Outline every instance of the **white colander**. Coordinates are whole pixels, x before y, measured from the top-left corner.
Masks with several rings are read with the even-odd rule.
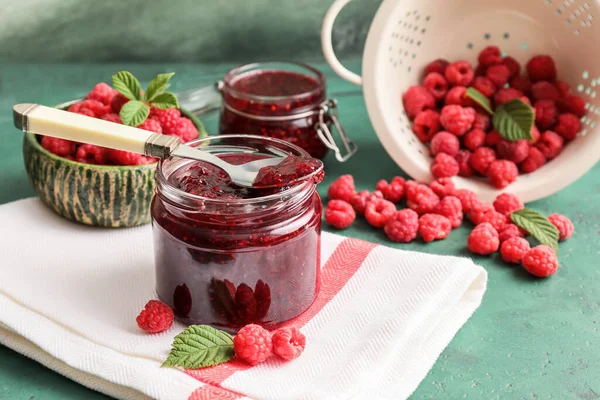
[[[559,78],[570,84],[573,90],[587,101],[588,114],[582,118],[583,129],[578,138],[568,145],[558,157],[531,174],[522,175],[504,191],[515,193],[525,202],[545,197],[565,187],[580,177],[600,159],[600,135],[595,126],[600,123],[600,8],[599,0],[384,0],[371,25],[364,49],[362,65],[362,77],[346,69],[335,56],[331,41],[331,33],[335,17],[350,0],[336,0],[326,14],[322,29],[322,44],[325,57],[332,68],[343,78],[352,83],[362,86],[370,119],[379,138],[388,153],[402,169],[414,179],[425,181],[433,179],[430,173],[431,158],[426,147],[412,133],[410,123],[403,109],[401,95],[410,86],[420,83],[422,71],[427,63],[440,57],[452,61],[467,59],[475,65],[479,51],[489,45],[497,45],[503,52],[516,58],[523,66],[534,54],[550,54],[556,62]],[[454,177],[455,185],[472,190],[489,202],[500,192],[483,179]]]

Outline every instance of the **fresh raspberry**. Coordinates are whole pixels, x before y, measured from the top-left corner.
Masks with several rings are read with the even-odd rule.
[[[443,153],[438,153],[435,157],[431,165],[431,172],[435,178],[439,178],[450,177],[458,175],[459,169],[458,163],[455,158],[450,155]]]
[[[553,130],[562,137],[567,140],[573,140],[581,129],[581,123],[579,119],[576,115],[569,113],[561,114],[558,118],[557,123]]]
[[[556,133],[552,131],[545,131],[540,137],[535,146],[544,156],[548,160],[555,158],[562,151],[564,140],[561,136]]]
[[[513,57],[507,56],[502,59],[502,64],[506,66],[509,70],[510,74],[510,78],[512,79],[518,76],[519,76],[521,70],[521,66],[519,62],[515,59]]]
[[[41,137],[41,146],[48,151],[54,154],[62,157],[71,156],[75,155],[76,149],[76,143],[68,140],[46,136]]]
[[[486,97],[488,98],[492,98],[496,91],[496,87],[493,82],[489,79],[485,77],[475,77],[474,81],[472,86]]]
[[[119,114],[123,105],[130,101],[130,100],[120,93],[117,93],[112,99],[110,105],[110,107],[113,113]]]
[[[97,84],[94,88],[86,97],[86,99],[96,100],[100,102],[105,105],[110,106],[111,102],[114,97],[118,92],[105,83],[102,82]]]
[[[460,147],[460,143],[457,137],[450,133],[445,131],[441,131],[434,135],[432,139],[430,144],[430,148],[431,154],[435,156],[440,153],[444,153],[454,157],[457,154]]]
[[[169,135],[174,135],[178,136],[178,127],[181,117],[180,111],[176,108],[171,108],[164,110],[159,109],[155,108],[151,108],[149,117],[158,120],[162,128],[163,133]]]
[[[448,60],[442,59],[436,59],[428,64],[425,68],[424,73],[425,77],[429,74],[434,72],[437,73],[444,75],[446,69],[449,64]]]
[[[105,148],[89,144],[84,144],[79,146],[76,153],[75,158],[77,162],[100,165],[106,165],[107,161],[107,149]]]
[[[383,179],[378,182],[375,188],[384,195],[382,196],[387,200],[396,203],[400,202],[404,196],[405,186],[405,181],[403,177],[397,176],[392,179],[390,183]]]
[[[483,130],[473,129],[467,133],[463,138],[463,143],[464,147],[465,147],[471,151],[475,151],[478,148],[483,146],[485,142],[486,134]]]
[[[467,88],[463,86],[457,86],[450,89],[447,94],[445,98],[444,105],[458,105],[464,107],[473,107],[475,104],[471,98],[465,96]]]
[[[156,120],[152,118],[147,118],[143,123],[135,127],[137,128],[158,133],[162,133],[162,128],[159,122]]]
[[[72,108],[76,106],[72,106],[66,111],[68,111],[89,117],[91,117],[95,118],[96,116],[96,114],[91,110],[87,108],[77,108],[76,111]]]
[[[407,180],[405,183],[405,194],[407,198],[414,198],[414,197],[420,189],[421,190],[422,186],[426,186],[426,185],[420,182],[412,180]]]
[[[267,330],[258,325],[253,324],[249,324],[240,329],[234,337],[233,341],[235,356],[251,365],[255,365],[264,362],[271,354],[273,347],[271,335]]]
[[[500,88],[494,96],[494,103],[496,107],[497,107],[511,100],[524,97],[524,94],[520,91],[513,88]]]
[[[478,64],[475,70],[475,76],[478,77],[485,77],[487,70],[488,67],[484,65],[480,64]]]
[[[473,169],[480,174],[485,176],[489,167],[496,158],[496,154],[494,150],[488,147],[480,147],[474,152],[470,158],[470,164]]]
[[[505,226],[505,227],[499,234],[499,239],[500,243],[502,243],[507,240],[511,238],[517,237],[521,238],[525,236],[524,235],[521,231],[517,225],[510,223]]]
[[[448,89],[448,83],[444,77],[444,76],[437,72],[433,72],[428,74],[425,78],[423,82],[423,86],[428,89],[435,98],[437,100],[443,99],[447,93]]]
[[[396,211],[395,205],[391,202],[387,200],[383,199],[374,199],[367,203],[365,210],[365,217],[368,223],[375,227],[380,228],[384,227],[387,222]]]
[[[489,115],[478,113],[477,113],[473,124],[472,129],[478,129],[483,131],[486,132],[488,131],[491,125],[490,119]]]
[[[453,194],[455,190],[455,186],[451,178],[439,178],[430,183],[430,187],[433,191],[439,198],[443,198],[449,196]]]
[[[498,131],[494,130],[491,130],[486,136],[485,142],[485,146],[488,147],[494,147],[496,146],[504,140]]]
[[[272,352],[285,360],[291,360],[300,356],[304,350],[306,345],[306,338],[295,326],[290,328],[281,328],[274,333],[272,337]]]
[[[503,193],[498,195],[494,201],[493,204],[495,210],[500,213],[507,216],[513,212],[519,210],[524,209],[524,204],[516,195],[509,193]]]
[[[97,100],[90,99],[86,99],[76,105],[79,106],[81,112],[82,109],[87,109],[93,112],[94,116],[98,118],[108,113],[111,111],[110,107]],[[72,109],[70,107],[69,111]]]
[[[122,124],[122,123],[121,119],[119,115],[114,113],[109,113],[102,116],[101,119],[111,122],[115,123]]]
[[[448,66],[445,71],[445,76],[450,85],[455,86],[468,86],[472,81],[474,77],[474,73],[473,69],[471,65],[468,61],[462,60],[453,63]]]
[[[496,146],[497,150],[497,154],[498,158],[508,160],[514,163],[519,163],[523,161],[528,156],[529,144],[527,140],[518,140],[513,142],[502,140]]]
[[[511,183],[515,181],[519,173],[517,165],[513,162],[508,160],[494,160],[491,164],[487,171],[487,175],[491,182],[493,186],[499,189],[505,188],[507,186]]]
[[[525,76],[517,76],[512,79],[510,83],[510,87],[522,93],[527,95],[531,93],[532,85],[531,81]]]
[[[458,164],[459,168],[459,176],[465,177],[469,177],[473,175],[473,171],[470,165],[470,160],[472,153],[467,150],[461,149],[458,153],[455,158]]]
[[[560,107],[562,112],[570,113],[575,115],[578,117],[583,117],[586,113],[586,102],[582,97],[571,95],[567,95],[563,100],[559,102]]]
[[[347,174],[341,176],[330,185],[328,191],[328,196],[330,200],[342,200],[350,204],[355,193],[355,187],[353,175]]]
[[[447,196],[442,199],[436,206],[433,211],[434,215],[435,214],[441,215],[447,218],[451,223],[452,228],[456,228],[462,224],[463,219],[462,204],[460,200],[456,197],[452,196]]]
[[[487,46],[479,53],[478,57],[478,61],[480,65],[489,66],[487,67],[491,66],[502,63],[502,58],[500,50],[497,46]]]
[[[421,142],[426,143],[430,141],[434,134],[438,132],[441,128],[441,124],[439,119],[439,115],[436,111],[432,110],[425,110],[418,113],[414,120],[412,127],[413,132],[414,132]]]
[[[387,237],[394,242],[407,243],[411,242],[412,240],[416,238],[419,227],[419,218],[417,213],[411,209],[404,209],[395,212],[388,220],[384,227],[384,231]]]
[[[530,147],[528,151],[528,156],[524,161],[519,164],[519,168],[521,172],[525,173],[529,173],[533,172],[538,169],[546,163],[546,159],[544,155],[535,147]]]
[[[476,113],[474,109],[470,107],[463,107],[456,105],[448,105],[443,107],[440,117],[440,121],[445,130],[457,136],[460,136],[470,130],[474,122]]]
[[[328,224],[338,229],[345,229],[349,227],[354,221],[356,217],[355,211],[350,204],[342,200],[331,200],[327,205],[325,211],[325,219]]]
[[[494,210],[494,208],[490,205],[486,203],[484,207],[480,203],[469,215],[469,217],[473,223],[477,225],[483,223],[487,222],[498,232],[502,231],[505,227],[507,223],[508,219],[506,216]]]
[[[556,101],[560,100],[560,95],[558,90],[555,85],[550,82],[546,81],[540,81],[533,84],[532,89],[532,98],[534,101],[545,100],[549,100]]]
[[[525,239],[520,237],[513,237],[504,241],[503,241],[500,247],[500,251],[502,259],[507,262],[519,264],[526,253],[530,250],[530,246],[529,242]]]
[[[571,93],[571,89],[569,85],[565,82],[560,80],[556,80],[555,83],[554,83],[560,94],[563,98],[567,97],[572,94]]]
[[[498,250],[499,244],[498,234],[491,224],[486,222],[476,226],[471,232],[468,238],[468,247],[471,252],[482,255],[488,255]]]
[[[157,333],[165,331],[172,325],[174,318],[174,314],[170,307],[158,300],[150,300],[145,306],[136,319],[137,325],[143,330],[149,333]]]
[[[145,165],[149,164],[156,163],[160,160],[156,157],[142,156],[138,159],[138,161],[136,165]]]
[[[113,149],[107,149],[106,154],[107,152],[107,157],[113,164],[118,165],[139,165],[142,155],[136,153],[119,150]]]
[[[402,97],[403,105],[404,109],[408,116],[412,119],[418,115],[422,111],[428,109],[435,109],[435,98],[429,90],[421,86],[411,86],[404,94]]]
[[[426,243],[436,240],[446,239],[452,228],[450,220],[442,215],[434,214],[424,214],[418,219],[419,233]]]
[[[527,71],[528,75],[532,82],[544,81],[555,81],[557,73],[554,61],[551,56],[545,55],[537,55],[530,59],[526,66]]]
[[[477,196],[473,191],[466,189],[457,189],[453,195],[459,199],[462,205],[462,209],[463,213],[469,213],[481,202]]]
[[[534,124],[531,129],[530,134],[532,138],[528,142],[532,144],[536,143],[539,139],[541,135],[538,129]]]
[[[378,198],[383,199],[383,194],[377,190],[372,193],[366,190],[364,190],[355,194],[350,203],[354,209],[357,214],[363,216],[365,211],[366,205],[374,199]]]
[[[494,65],[489,67],[486,72],[486,76],[496,87],[501,88],[509,81],[511,74],[509,68],[504,65],[500,64],[498,65]]]
[[[544,245],[539,245],[526,252],[522,259],[522,264],[526,271],[535,276],[540,277],[546,277],[555,273],[558,267],[558,260],[555,252],[551,247]]]
[[[556,213],[549,215],[548,220],[559,230],[559,240],[563,241],[571,237],[574,231],[574,226],[572,222],[565,216]]]
[[[180,138],[182,143],[185,143],[191,140],[196,139],[199,135],[199,131],[191,120],[187,118],[183,117],[179,120],[176,128],[177,134]]]
[[[535,115],[535,122],[538,128],[542,130],[550,129],[556,122],[558,114],[558,110],[554,101],[550,100],[539,100],[534,103]]]
[[[407,187],[407,204],[409,208],[414,210],[420,215],[432,212],[434,208],[439,202],[439,198],[433,191],[433,190],[426,185],[422,184],[415,184],[417,185]]]

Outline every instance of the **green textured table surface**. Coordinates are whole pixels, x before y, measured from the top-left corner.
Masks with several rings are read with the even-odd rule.
[[[489,274],[488,289],[481,306],[455,337],[413,395],[415,399],[441,398],[446,399],[600,399],[600,248],[599,243],[600,225],[600,164],[580,180],[556,195],[528,205],[545,213],[560,212],[570,217],[576,225],[576,234],[572,239],[560,245],[560,267],[556,275],[546,280],[532,279],[518,267],[507,266],[496,257],[474,257],[475,261],[485,267]],[[34,195],[24,171],[21,153],[21,134],[12,127],[11,105],[21,102],[35,102],[50,105],[83,95],[98,81],[107,81],[114,71],[126,66],[145,82],[158,72],[175,71],[175,91],[215,81],[227,71],[230,65],[153,65],[0,66],[0,155],[0,204]],[[330,181],[343,173],[353,173],[359,189],[372,189],[378,179],[402,174],[380,145],[370,124],[360,89],[342,81],[323,65],[317,65],[327,72],[329,94],[339,99],[341,120],[361,149],[348,163],[338,164],[330,156],[326,161],[327,179],[320,188],[323,194]],[[0,345],[0,399],[98,399],[106,397],[81,386]],[[468,227],[461,227],[451,233],[448,240],[427,244],[418,241],[409,245],[394,245],[401,248],[439,254],[470,256],[465,247]],[[361,220],[341,234],[392,246],[382,232],[371,228]],[[209,131],[216,132],[216,118],[212,116],[206,119]],[[7,234],[0,221],[0,235]],[[359,63],[355,62],[349,65],[358,70]]]

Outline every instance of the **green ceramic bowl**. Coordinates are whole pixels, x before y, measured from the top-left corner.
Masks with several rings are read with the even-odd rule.
[[[130,227],[150,223],[150,206],[155,186],[155,170],[158,163],[136,166],[106,166],[87,164],[69,160],[52,154],[42,147],[35,134],[27,133],[24,138],[23,147],[25,167],[30,180],[43,203],[63,217],[83,224],[106,227]],[[198,128],[201,137],[206,136],[206,131],[200,120],[187,111],[182,109],[183,114],[192,120]],[[57,108],[65,108],[74,102],[58,105]]]

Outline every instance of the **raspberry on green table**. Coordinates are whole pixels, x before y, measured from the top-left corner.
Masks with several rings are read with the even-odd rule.
[[[419,226],[419,217],[417,213],[410,209],[404,209],[395,212],[386,223],[384,227],[384,231],[387,237],[394,242],[409,243],[417,237]]]
[[[440,178],[431,182],[429,186],[432,190],[440,199],[453,194],[455,190],[455,186],[451,178]]]
[[[367,190],[364,190],[357,193],[355,193],[350,203],[354,209],[357,215],[365,216],[364,215],[365,210],[367,203],[377,198],[383,199],[383,194],[377,190],[372,193]]]
[[[475,209],[470,212],[469,216],[472,222],[477,225],[484,223],[488,223],[498,232],[503,230],[508,222],[508,218],[504,215],[494,210],[493,206],[484,203],[480,203]]]
[[[458,228],[462,223],[463,219],[462,204],[460,200],[457,197],[451,196],[444,197],[434,208],[432,213],[436,214],[441,215],[447,218],[451,223],[452,228]]]
[[[384,198],[389,201],[393,203],[398,203],[403,199],[405,190],[405,178],[398,176],[393,178],[390,183],[383,179],[379,181],[376,186],[376,189],[382,193]]]
[[[505,226],[505,228],[500,232],[499,233],[499,239],[500,243],[502,243],[510,238],[519,237],[519,238],[524,237],[524,235],[517,225],[510,223]]]
[[[559,230],[559,240],[563,241],[571,237],[574,231],[574,226],[570,219],[563,215],[557,214],[556,213],[549,215],[548,220]]]
[[[355,187],[353,175],[347,174],[341,176],[337,179],[329,186],[328,193],[328,198],[331,200],[342,200],[346,202],[350,203],[355,193]]]
[[[475,227],[470,234],[467,241],[469,250],[474,253],[482,255],[488,255],[497,251],[499,247],[499,241],[497,232],[490,223],[484,222]]]
[[[503,260],[510,263],[514,263],[519,264],[524,256],[530,249],[529,243],[526,239],[519,237],[512,237],[502,242],[500,249],[501,256]]]
[[[174,314],[170,307],[163,303],[157,300],[150,300],[145,306],[145,307],[136,318],[136,322],[141,329],[149,333],[158,333],[166,330],[173,324]]]
[[[522,264],[526,271],[535,276],[540,277],[546,277],[554,274],[558,267],[558,260],[555,251],[550,247],[546,245],[539,245],[526,252],[522,259]]]
[[[439,197],[435,194],[431,188],[426,185],[420,183],[416,183],[413,185],[407,185],[407,190],[406,194],[407,198],[407,204],[409,208],[415,211],[420,215],[433,212],[434,207],[440,202]]]
[[[451,221],[447,218],[441,215],[435,214],[424,214],[419,219],[419,233],[426,243],[431,241],[445,239],[451,231],[452,227]]]
[[[454,157],[445,153],[438,153],[435,157],[431,165],[431,171],[433,176],[437,178],[447,178],[458,175],[459,171],[459,167],[458,163]]]
[[[477,195],[472,191],[468,189],[457,189],[453,195],[459,199],[462,205],[462,209],[463,213],[470,213],[475,207],[481,203]]]
[[[348,203],[342,200],[330,200],[325,209],[325,219],[328,224],[338,229],[345,229],[349,227],[354,221],[356,217],[355,211],[352,206]]]
[[[380,228],[384,227],[387,222],[396,211],[395,205],[391,202],[387,200],[381,199],[375,199],[367,203],[365,211],[365,217],[368,223],[376,228]]]

